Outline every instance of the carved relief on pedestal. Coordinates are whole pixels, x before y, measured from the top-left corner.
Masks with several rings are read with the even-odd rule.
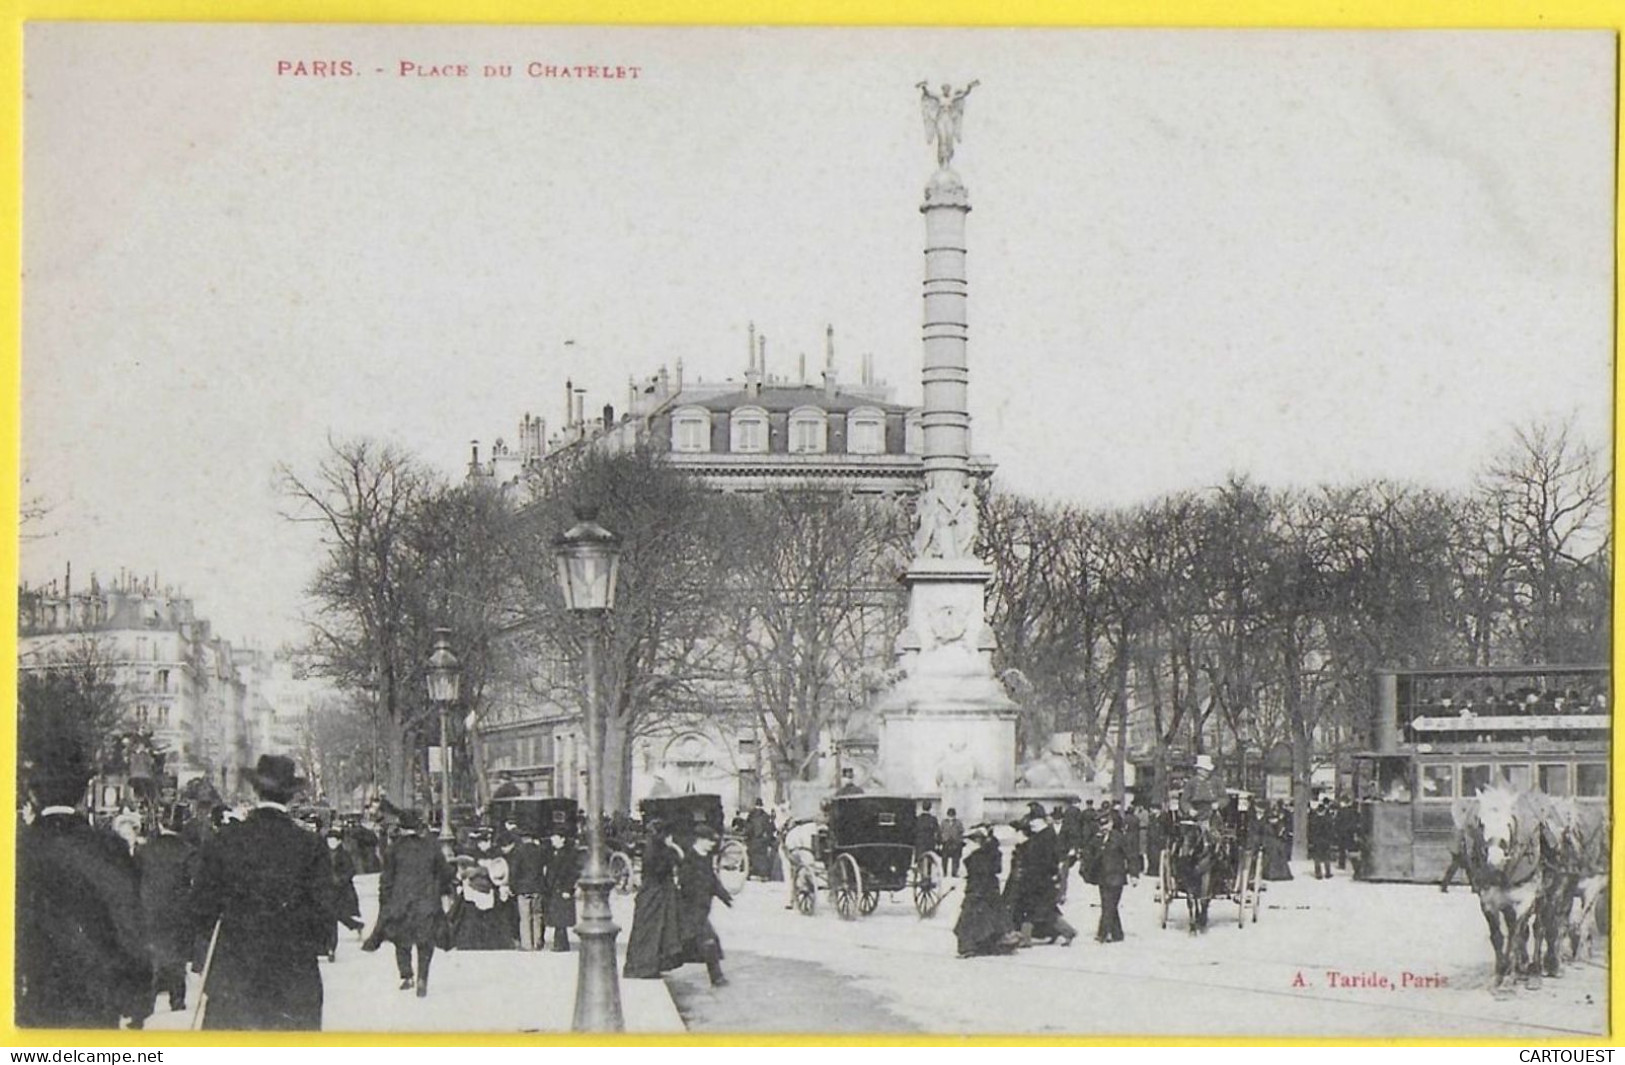
[[[915,557],[920,558],[973,558],[977,532],[977,516],[975,495],[967,484],[960,482],[952,485],[936,484],[920,495],[916,511],[919,526],[914,541]]]

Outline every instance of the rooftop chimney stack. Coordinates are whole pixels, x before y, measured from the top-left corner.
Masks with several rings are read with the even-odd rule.
[[[837,376],[834,361],[833,325],[826,325],[826,364],[823,373],[824,394],[827,399],[833,399],[837,390]]]
[[[565,385],[565,395],[566,403],[564,429],[568,430],[575,422],[574,413],[574,394],[573,381],[567,378]]]
[[[745,376],[747,394],[754,397],[760,394],[764,373],[766,339],[765,335],[757,337],[752,323],[751,330],[752,341],[754,348],[751,361]]]

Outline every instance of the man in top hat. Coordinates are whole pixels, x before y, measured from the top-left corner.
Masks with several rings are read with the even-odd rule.
[[[372,951],[386,938],[393,942],[401,991],[416,988],[417,997],[426,997],[428,973],[437,941],[447,937],[442,895],[449,892],[454,875],[436,840],[424,836],[422,821],[413,811],[399,810],[397,836],[384,857],[379,884],[379,915],[374,929],[362,949]],[[417,968],[414,976],[413,949],[417,950]]]
[[[1214,777],[1214,764],[1211,757],[1205,754],[1198,754],[1195,759],[1193,774],[1185,783],[1180,796],[1181,814],[1187,818],[1207,823],[1226,796],[1221,783]]]
[[[132,1027],[139,1027],[151,1010],[151,967],[144,937],[136,867],[123,842],[110,833],[93,828],[77,807],[93,774],[88,754],[77,741],[65,737],[49,752],[35,752],[36,764],[28,773],[30,803],[39,814],[17,834],[17,863],[15,1020],[19,1027],[117,1029],[122,1017],[130,1017]]]
[[[324,992],[317,957],[326,953],[328,935],[335,919],[334,888],[328,853],[321,837],[300,827],[289,814],[288,805],[307,782],[297,777],[292,759],[265,754],[246,775],[259,799],[241,823],[225,824],[204,849],[191,900],[196,927],[212,931],[216,945],[201,993],[207,998],[204,1029],[320,1030]]]

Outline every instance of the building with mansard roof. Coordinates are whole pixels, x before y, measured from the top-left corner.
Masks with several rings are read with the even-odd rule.
[[[791,377],[767,372],[767,339],[750,326],[746,367],[740,376],[708,381],[687,375],[681,360],[640,380],[629,380],[622,411],[604,404],[597,417],[588,418],[586,391],[567,381],[562,426],[549,435],[545,419],[526,413],[514,445],[498,439],[482,460],[476,441],[469,469],[470,481],[491,485],[525,502],[530,472],[580,447],[621,451],[645,444],[713,491],[732,493],[814,488],[884,496],[908,496],[920,491],[923,444],[920,408],[896,402],[894,388],[874,375],[872,358],[864,356],[852,380],[843,380],[836,366],[833,328],[826,328],[823,367],[813,379],[802,360]],[[738,704],[733,713],[670,721],[665,728],[634,741],[632,797],[686,791],[715,792],[732,809],[773,793],[770,771],[755,709],[738,701],[743,692],[720,692],[717,705]],[[530,689],[488,690],[478,730],[491,780],[506,772],[522,791],[577,797],[585,783],[584,738],[579,710],[538,694],[560,686],[532,685]],[[824,737],[822,763],[832,791],[842,776],[861,785],[873,767],[877,742],[875,724],[864,711],[843,721],[840,734]],[[889,641],[881,639],[875,649],[877,670],[890,661]],[[972,459],[973,470],[985,477],[993,471],[989,461]]]
[[[824,488],[866,494],[913,494],[919,490],[923,445],[920,409],[894,401],[894,388],[874,376],[872,358],[864,355],[856,380],[842,382],[836,368],[833,327],[826,327],[824,365],[816,380],[810,379],[803,359],[793,378],[766,373],[767,342],[751,326],[747,366],[741,377],[714,381],[686,378],[682,359],[640,381],[628,380],[626,404],[618,418],[613,405],[604,405],[596,418],[587,418],[585,391],[566,381],[563,428],[548,437],[545,419],[525,413],[514,446],[499,438],[482,461],[475,441],[468,476],[524,497],[526,473],[559,454],[582,446],[621,450],[644,444],[664,454],[671,466],[689,473],[710,489],[727,492],[757,492],[788,488]],[[983,458],[972,464],[985,477],[993,467]]]

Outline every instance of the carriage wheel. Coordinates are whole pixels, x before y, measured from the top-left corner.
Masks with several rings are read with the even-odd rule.
[[[935,852],[925,852],[917,861],[914,868],[913,893],[915,908],[920,918],[933,917],[945,895],[943,884],[945,868],[943,861]]]
[[[621,895],[631,894],[636,888],[636,871],[629,855],[620,851],[613,851],[609,858],[609,871],[614,883],[614,891]]]
[[[1161,853],[1159,868],[1159,893],[1161,912],[1160,917],[1161,927],[1165,929],[1168,923],[1168,914],[1174,891],[1171,856],[1165,847]]]
[[[816,912],[817,888],[816,878],[811,868],[802,864],[796,864],[792,873],[794,888],[795,909],[803,916],[812,916]]]
[[[733,839],[723,841],[716,852],[715,864],[718,878],[725,890],[732,894],[738,894],[744,887],[748,878],[748,855],[746,849],[740,841]]]
[[[860,909],[863,895],[862,874],[853,856],[849,854],[839,854],[829,870],[831,900],[838,914],[844,919],[851,920],[861,915]]]
[[[875,890],[864,890],[861,895],[859,902],[859,912],[861,916],[866,916],[871,914],[877,909],[880,898],[880,892]]]

